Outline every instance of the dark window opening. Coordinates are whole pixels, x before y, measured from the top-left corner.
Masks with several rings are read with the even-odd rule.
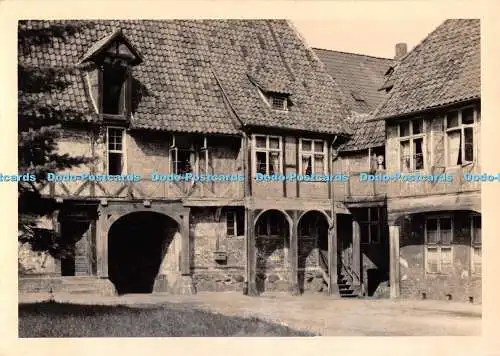
[[[256,152],[257,160],[257,173],[266,174],[267,174],[267,157],[266,152]]]
[[[109,66],[106,66],[103,71],[102,99],[103,111],[104,114],[117,115],[125,114],[125,86],[126,72],[124,68],[117,68]]]

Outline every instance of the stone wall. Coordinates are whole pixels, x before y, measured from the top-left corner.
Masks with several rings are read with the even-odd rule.
[[[458,301],[468,301],[471,296],[475,302],[481,302],[481,276],[473,274],[471,270],[471,247],[468,229],[465,225],[468,221],[467,213],[457,212],[452,214],[454,218],[454,235],[452,267],[443,274],[432,274],[426,272],[423,215],[413,215],[411,221],[402,225],[400,232],[400,288],[402,297],[421,298],[425,297],[431,299],[440,299],[445,300],[451,298]]]

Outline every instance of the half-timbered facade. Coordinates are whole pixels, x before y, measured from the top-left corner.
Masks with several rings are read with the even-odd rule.
[[[391,263],[391,294],[411,297],[471,301],[481,300],[481,221],[480,182],[467,179],[467,174],[480,175],[480,125],[481,121],[480,88],[480,20],[447,20],[401,60],[392,74],[387,86],[389,97],[378,110],[376,117],[385,120],[386,130],[387,173],[436,176],[438,180],[416,183],[399,180],[387,183],[387,202]]]

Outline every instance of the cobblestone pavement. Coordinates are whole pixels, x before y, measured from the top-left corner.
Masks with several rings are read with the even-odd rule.
[[[156,306],[166,303],[178,303],[180,307],[196,308],[226,315],[247,317],[254,316],[267,320],[280,323],[299,330],[306,330],[326,336],[431,336],[481,336],[481,305],[442,301],[422,300],[352,299],[335,299],[322,295],[311,295],[293,296],[283,293],[266,294],[259,297],[250,297],[234,292],[209,292],[190,296],[181,296],[161,294],[149,295],[131,295],[108,297],[90,295],[66,294],[56,294],[53,299],[57,301],[84,304],[119,305],[128,305],[134,307],[147,307]],[[19,296],[19,302],[26,303],[48,300],[50,296],[41,294],[25,294]]]

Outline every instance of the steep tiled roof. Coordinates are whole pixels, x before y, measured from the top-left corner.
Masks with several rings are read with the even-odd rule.
[[[55,37],[49,42],[26,54],[19,50],[19,63],[28,66],[59,67],[72,68],[68,76],[73,84],[63,92],[57,92],[39,99],[57,103],[61,109],[69,108],[88,111],[91,106],[84,74],[74,66],[107,37],[120,30],[142,56],[143,62],[134,68],[133,75],[141,87],[141,99],[131,123],[131,128],[141,128],[174,131],[235,134],[239,132],[238,122],[248,126],[277,127],[327,133],[349,133],[348,125],[343,121],[349,114],[341,98],[341,94],[335,83],[289,23],[284,20],[177,20],[173,21],[133,20],[100,20],[91,22],[94,26],[67,37],[65,41]],[[265,103],[249,76],[266,89],[278,89],[289,94],[292,105],[290,112],[275,112]],[[72,21],[27,21],[20,24],[21,28],[36,29],[46,26],[50,23],[68,23]],[[232,119],[227,100],[240,121]]]
[[[387,98],[387,94],[380,90],[385,80],[384,76],[395,60],[364,55],[315,48],[314,51],[324,64],[327,70],[339,87],[352,113],[352,117],[350,121],[354,134],[346,144],[341,147],[343,151],[359,150],[383,145],[385,141],[385,123],[370,121],[373,111]]]
[[[325,65],[327,70],[337,84],[347,100],[347,103],[353,111],[360,113],[368,113],[374,111],[379,104],[386,98],[384,93],[379,91],[384,81],[384,75],[393,63],[392,59],[374,57],[370,56],[315,48],[314,51]]]
[[[408,114],[472,99],[480,98],[480,19],[453,19],[446,21],[435,30],[404,58],[401,61],[391,78],[395,83],[387,101],[377,110],[376,118],[388,118]]]

